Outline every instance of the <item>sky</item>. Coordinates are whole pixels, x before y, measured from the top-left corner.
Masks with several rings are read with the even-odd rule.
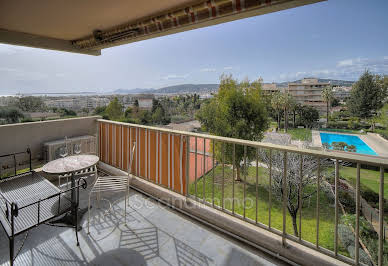
[[[312,77],[351,80],[356,80],[367,69],[374,73],[388,74],[388,0],[331,0],[324,2],[194,30],[102,50],[102,56],[91,56],[0,44],[0,95],[37,92],[108,92],[117,89],[156,88],[181,84],[218,83],[221,73],[231,74],[239,80],[247,78],[253,80],[263,77],[264,82],[277,82],[292,81],[305,77]]]

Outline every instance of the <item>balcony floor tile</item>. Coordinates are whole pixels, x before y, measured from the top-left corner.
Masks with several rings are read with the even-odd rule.
[[[63,228],[42,225],[30,231],[24,246],[15,261],[15,265],[104,265],[108,263],[112,265],[204,265],[285,265],[285,263],[279,260],[248,246],[191,219],[137,192],[131,190],[126,220],[128,224],[124,225],[124,202],[123,193],[102,196],[114,203],[111,214],[103,216],[104,210],[110,205],[103,199],[99,210],[94,199],[91,214],[92,219],[90,228],[91,234],[87,235],[87,213],[82,222],[83,229],[79,233],[80,247],[76,246],[74,230],[70,228]],[[8,265],[8,242],[4,232],[0,229],[0,265]],[[81,207],[87,206],[88,193],[82,190],[81,199]],[[15,249],[19,248],[24,235],[17,237]]]

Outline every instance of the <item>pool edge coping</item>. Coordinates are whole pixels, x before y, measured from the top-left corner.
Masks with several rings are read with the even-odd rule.
[[[349,153],[361,155],[375,157],[386,158],[386,157],[377,152],[373,144],[371,146],[371,143],[367,140],[368,134],[359,134],[351,133],[333,132],[329,132],[325,131],[315,130],[315,133],[319,135],[320,147],[323,147],[322,144],[321,136],[320,135],[321,133],[330,134],[346,135],[355,136],[357,137],[367,145],[372,151],[376,153],[376,155],[370,154],[359,153],[355,152],[356,153],[351,152],[347,152],[345,153]]]

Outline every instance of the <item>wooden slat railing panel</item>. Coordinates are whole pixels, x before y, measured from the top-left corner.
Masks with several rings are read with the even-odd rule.
[[[129,160],[129,152],[136,142],[136,147],[131,172],[137,176],[150,181],[161,185],[181,194],[186,195],[187,191],[186,187],[186,164],[187,160],[186,155],[186,138],[181,135],[163,133],[156,130],[152,130],[121,124],[116,124],[100,122],[99,129],[99,155],[101,161],[127,172]]]

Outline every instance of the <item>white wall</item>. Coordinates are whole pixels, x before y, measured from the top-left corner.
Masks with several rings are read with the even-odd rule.
[[[64,119],[50,121],[34,122],[3,125],[0,126],[0,155],[25,151],[29,145],[32,152],[33,159],[38,159],[42,158],[43,143],[49,141],[60,139],[66,137],[64,136],[71,137],[85,135],[96,135],[97,125],[96,120],[102,117],[96,116],[91,117]]]

